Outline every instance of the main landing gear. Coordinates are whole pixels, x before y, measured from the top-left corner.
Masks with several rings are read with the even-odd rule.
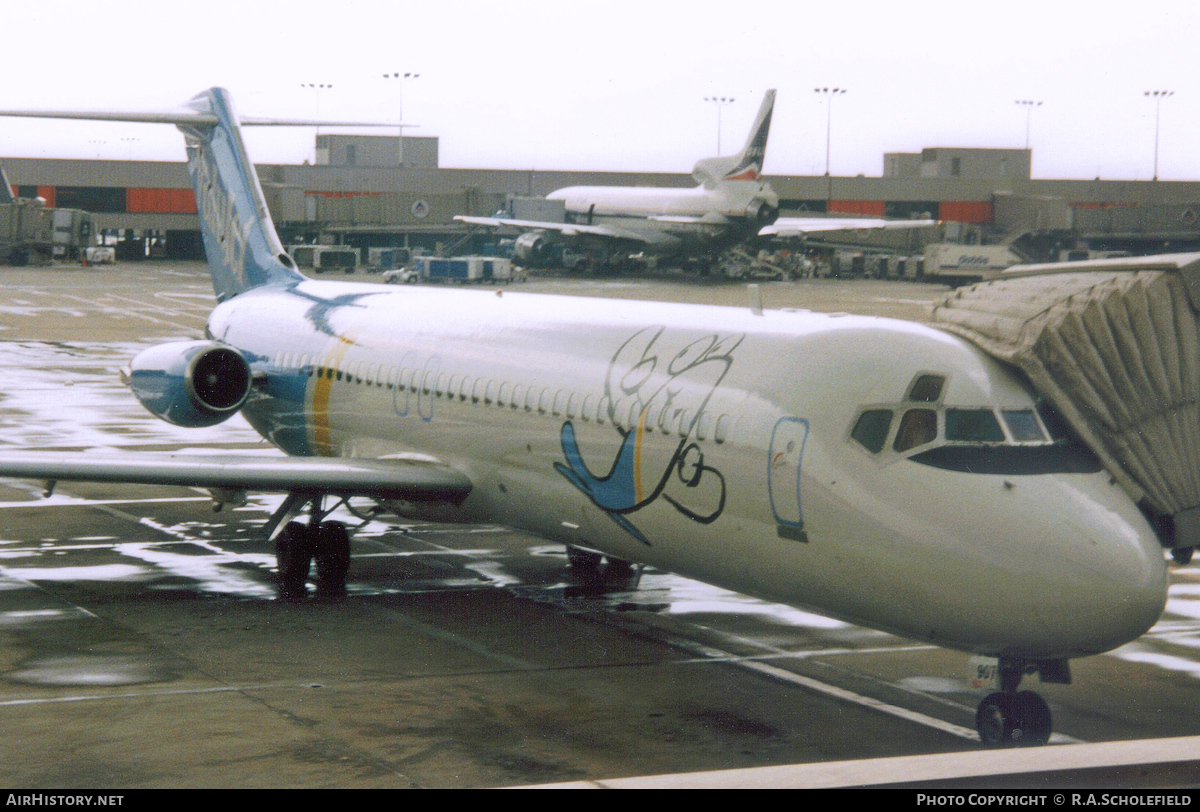
[[[586,581],[598,581],[604,579],[617,579],[630,577],[635,571],[635,565],[631,562],[582,548],[568,545],[566,551],[571,572]],[[602,569],[603,562],[607,562],[607,566]]]
[[[307,581],[314,562],[317,570],[316,584],[318,597],[342,597],[345,593],[350,560],[349,531],[342,522],[324,520],[330,511],[323,510],[323,497],[308,497],[298,502],[300,509],[307,502],[310,507],[309,523],[293,520],[287,521],[275,539],[277,570],[276,576],[280,599],[287,601],[299,601],[308,597]],[[291,496],[276,515],[281,516],[288,507],[293,516],[297,511],[297,497]]]
[[[1035,692],[1016,690],[1025,672],[1041,671],[1043,681],[1058,682],[1070,682],[1065,660],[1042,663],[1029,663],[1013,658],[1001,657],[999,663],[1000,691],[989,694],[979,704],[976,715],[976,727],[983,745],[991,747],[1033,746],[1047,743],[1052,733],[1052,720],[1050,708],[1042,697]]]

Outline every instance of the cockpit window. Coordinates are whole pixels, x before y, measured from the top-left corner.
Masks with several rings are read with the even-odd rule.
[[[903,452],[935,440],[937,436],[937,412],[931,409],[909,409],[903,416],[892,448],[898,452]]]
[[[986,409],[946,409],[946,438],[948,442],[987,443],[1003,443],[1006,438],[993,411]]]
[[[1019,442],[1043,442],[1047,439],[1032,409],[1023,410],[1002,410],[1001,415],[1014,441]]]
[[[1047,401],[1039,399],[1037,403],[1037,411],[1053,441],[1060,442],[1072,439],[1072,435],[1064,418]]]
[[[912,385],[907,399],[911,401],[927,403],[937,402],[941,396],[945,380],[944,376],[926,374],[917,376]]]
[[[974,459],[1006,460],[1003,467],[1007,470],[1015,465],[1005,454],[1022,459],[1043,459],[1032,452],[1054,446],[1078,445],[1062,418],[1045,401],[1039,400],[1033,406],[972,404],[946,405],[949,376],[932,372],[919,372],[911,378],[900,402],[883,402],[860,408],[848,437],[872,454],[882,454],[892,438],[891,451],[928,464],[941,464],[952,458],[955,464],[970,465]],[[918,449],[916,457],[906,453]],[[898,423],[893,436],[891,428]],[[926,446],[940,447],[931,451]]]
[[[864,411],[859,417],[851,433],[851,437],[872,453],[878,453],[883,449],[889,432],[893,414],[891,410],[878,409]]]

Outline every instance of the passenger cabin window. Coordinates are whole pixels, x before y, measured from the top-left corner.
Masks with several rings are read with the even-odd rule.
[[[1005,436],[994,412],[988,409],[946,409],[946,438],[948,442],[983,443],[1001,443],[1005,441]]]
[[[891,410],[878,409],[864,411],[860,416],[851,432],[851,437],[872,453],[879,453],[884,447],[891,425],[893,414]]]
[[[937,438],[937,412],[931,409],[909,409],[903,416],[892,448],[898,452],[903,452],[931,442]]]
[[[728,438],[732,421],[729,415],[723,414],[718,417],[714,432],[714,440],[718,443],[724,443]]]

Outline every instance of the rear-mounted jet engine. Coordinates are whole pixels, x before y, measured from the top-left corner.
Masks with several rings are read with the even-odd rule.
[[[252,381],[252,374],[248,363],[241,353],[231,347],[210,341],[172,342],[145,350],[132,359],[127,377],[129,386],[141,403],[151,412],[170,423],[185,427],[207,427],[223,422],[239,410],[248,397]]]

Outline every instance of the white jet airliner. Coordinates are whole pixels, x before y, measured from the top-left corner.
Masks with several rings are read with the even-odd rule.
[[[1045,742],[1051,733],[1050,709],[1034,691],[1017,691],[1023,675],[1069,682],[1068,660],[1119,647],[1152,627],[1164,606],[1167,580],[1162,547],[1138,509],[1083,446],[1054,434],[1033,393],[1012,372],[961,338],[912,322],[841,315],[320,281],[301,276],[277,239],[226,91],[216,88],[198,95],[184,112],[127,118],[176,123],[183,132],[217,300],[203,340],[160,345],[131,359],[128,385],[150,412],[181,426],[211,426],[239,412],[287,457],[0,453],[0,477],[172,484],[209,488],[219,500],[255,489],[288,494],[267,529],[275,537],[281,594],[302,597],[314,556],[319,587],[344,588],[350,557],[347,529],[327,517],[338,500],[365,495],[403,514],[506,524],[567,545],[577,566],[595,564],[599,555],[651,565],[720,586],[930,643],[998,659],[1000,688],[981,701],[976,723],[986,743]]]
[[[735,155],[700,159],[691,173],[699,186],[693,188],[582,186],[559,189],[548,194],[546,199],[564,202],[566,222],[556,222],[493,217],[457,216],[455,220],[490,228],[515,228],[523,231],[514,244],[514,259],[531,268],[551,263],[555,244],[566,242],[610,260],[623,255],[642,254],[659,256],[712,255],[760,236],[796,239],[822,232],[926,228],[937,224],[931,220],[890,220],[879,218],[828,217],[779,217],[779,197],[761,175],[775,98],[775,90],[768,90],[742,150]]]

